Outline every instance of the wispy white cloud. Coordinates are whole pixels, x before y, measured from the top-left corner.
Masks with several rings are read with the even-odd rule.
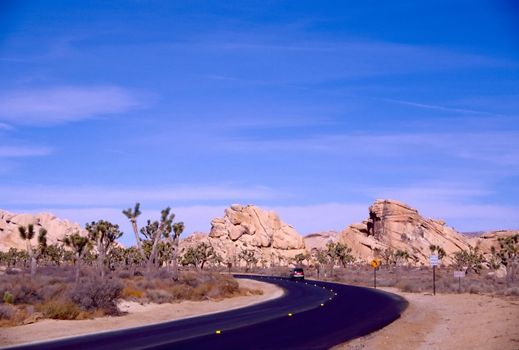
[[[79,186],[75,187],[41,186],[0,186],[0,195],[2,202],[8,205],[29,205],[50,206],[54,205],[75,206],[101,206],[120,205],[125,206],[132,205],[137,201],[144,203],[168,203],[182,201],[218,201],[222,202],[247,201],[277,198],[282,194],[269,188],[260,186],[250,187],[244,187],[226,185],[222,186],[197,186],[175,187],[169,186],[141,188],[92,187]]]
[[[460,114],[479,115],[500,117],[504,116],[497,113],[466,108],[462,108],[448,107],[440,105],[432,104],[420,103],[409,101],[394,99],[388,99],[386,98],[382,101],[386,101],[414,107],[447,112],[462,113]]]
[[[216,138],[213,144],[228,151],[253,153],[278,151],[289,152],[310,152],[362,156],[369,155],[385,157],[397,157],[423,154],[474,160],[487,162],[502,166],[519,166],[519,133],[512,131],[497,132],[451,133],[447,132],[429,133],[367,134],[332,134],[314,135],[306,137],[297,137],[269,139],[265,138],[261,139],[240,137],[232,138]]]
[[[10,124],[0,122],[0,130],[10,130],[14,129],[13,126],[9,125]]]
[[[52,148],[46,147],[32,147],[26,146],[28,147],[20,146],[0,146],[0,158],[10,158],[23,157],[42,156],[46,156],[52,153]]]
[[[18,124],[46,125],[76,121],[107,115],[124,113],[136,108],[143,106],[143,101],[135,94],[123,88],[112,86],[96,86],[92,87],[70,86],[61,86],[41,89],[18,91],[11,91],[0,93],[0,120]]]

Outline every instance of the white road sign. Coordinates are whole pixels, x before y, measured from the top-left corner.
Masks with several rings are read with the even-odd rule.
[[[436,255],[431,255],[430,258],[430,265],[433,266],[437,266],[438,264],[438,256]]]
[[[464,278],[465,276],[465,272],[463,271],[454,271],[454,278]]]

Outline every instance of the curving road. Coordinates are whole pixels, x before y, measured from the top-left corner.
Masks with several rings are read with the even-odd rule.
[[[280,298],[268,301],[248,307],[225,312],[142,327],[77,337],[55,341],[15,347],[11,349],[212,349],[327,349],[335,345],[372,332],[394,321],[407,306],[407,302],[399,296],[372,289],[325,282],[312,281],[296,282],[276,277],[235,275],[239,278],[248,278],[276,284],[285,290],[285,294]]]

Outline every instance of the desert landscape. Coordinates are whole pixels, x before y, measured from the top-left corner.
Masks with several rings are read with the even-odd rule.
[[[519,6],[517,1],[460,0],[412,1],[246,1],[170,0],[0,1],[0,348],[47,349],[274,349],[366,349],[519,350],[519,59],[518,40]]]
[[[457,349],[461,347],[489,349],[515,349],[519,339],[519,286],[516,268],[519,236],[517,231],[499,231],[467,236],[456,231],[444,222],[422,217],[417,210],[395,200],[378,200],[368,208],[368,218],[361,223],[348,225],[342,232],[325,232],[301,236],[275,213],[250,205],[233,205],[226,210],[223,218],[214,218],[209,234],[195,233],[180,240],[183,223],[175,223],[165,209],[160,222],[149,222],[142,230],[138,230],[140,205],[123,212],[135,226],[140,245],[124,248],[115,240],[122,235],[117,226],[102,220],[84,227],[48,214],[31,215],[1,212],[0,231],[3,299],[0,344],[4,346],[156,323],[241,307],[282,296],[283,290],[267,283],[242,280],[236,283],[228,273],[250,273],[260,275],[287,276],[290,267],[303,266],[308,278],[368,287],[373,287],[373,268],[368,263],[377,258],[382,264],[377,269],[377,287],[402,296],[410,302],[402,317],[382,330],[337,347],[354,349],[427,348]],[[436,271],[434,297],[428,255],[439,254],[440,263]],[[84,251],[80,250],[70,239],[82,242]],[[463,271],[463,278],[453,278],[454,271]],[[148,248],[140,257],[139,246]],[[85,303],[85,298],[99,299]],[[28,232],[33,232],[33,238],[27,238]],[[68,329],[74,323],[74,332]]]

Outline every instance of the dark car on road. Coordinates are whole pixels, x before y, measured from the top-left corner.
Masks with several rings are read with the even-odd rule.
[[[304,280],[304,272],[303,268],[294,268],[290,270],[289,278],[292,280]]]

